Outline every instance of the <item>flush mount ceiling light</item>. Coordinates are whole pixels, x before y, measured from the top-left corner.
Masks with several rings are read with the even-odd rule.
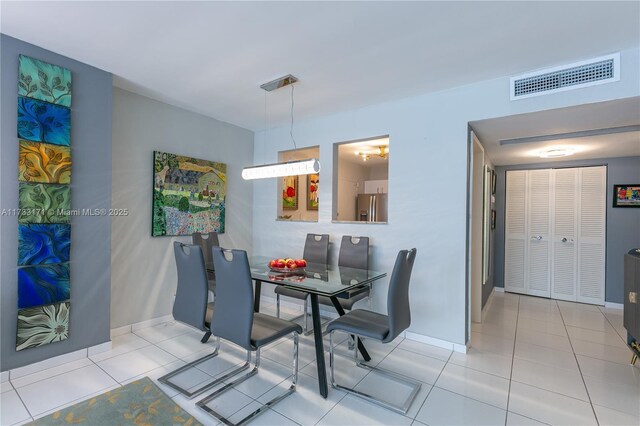
[[[567,148],[553,148],[540,152],[538,157],[543,158],[555,158],[567,156],[574,154],[574,150]]]
[[[299,175],[316,174],[320,172],[320,163],[318,159],[313,158],[309,159],[261,165],[243,168],[242,176],[245,180]],[[297,78],[289,74],[280,78],[261,85],[260,88],[268,92],[275,90],[282,87],[291,86],[291,121],[290,134],[295,150],[297,148],[293,134],[294,87],[293,83],[298,82]],[[266,97],[265,99],[265,110],[266,108]]]
[[[363,161],[367,161],[369,159],[373,157],[379,157],[383,159],[387,159],[389,154],[389,151],[388,146],[379,146],[377,152],[356,152],[356,155],[361,157]]]

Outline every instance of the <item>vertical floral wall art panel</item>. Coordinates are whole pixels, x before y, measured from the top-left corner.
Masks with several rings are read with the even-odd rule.
[[[67,107],[71,107],[71,73],[68,69],[41,61],[24,55],[19,55],[19,68],[18,95],[37,99]]]
[[[70,183],[71,177],[71,158],[70,147],[20,140],[19,143],[19,173],[18,180],[28,182],[55,183],[62,183],[66,184]]]
[[[17,132],[19,148],[18,163],[19,197],[18,202],[18,238],[17,303],[18,313],[16,351],[22,350],[68,339],[69,328],[70,290],[70,221],[74,213],[71,209],[71,104],[72,76],[70,70],[26,56],[19,55],[17,111]]]
[[[18,315],[16,349],[17,351],[61,341],[68,339],[69,335],[69,328],[70,306],[69,302],[59,303],[18,310]]]

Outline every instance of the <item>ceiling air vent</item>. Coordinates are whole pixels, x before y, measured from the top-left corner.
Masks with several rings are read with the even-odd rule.
[[[511,100],[517,100],[529,97],[542,95],[600,84],[618,81],[620,74],[619,68],[620,58],[619,53],[575,63],[524,74],[510,79],[510,88]]]

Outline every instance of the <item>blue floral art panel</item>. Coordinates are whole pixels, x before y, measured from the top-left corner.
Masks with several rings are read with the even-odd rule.
[[[62,303],[49,305],[19,310],[18,314],[16,344],[16,351],[48,344],[61,341],[68,339],[69,332],[70,302],[64,302]]]
[[[18,95],[33,98],[68,107],[71,107],[71,90],[72,86],[71,73],[68,69],[32,58],[24,55],[19,55],[19,68]]]
[[[68,263],[62,263],[53,265],[24,267],[18,269],[18,309],[26,308],[48,304],[68,300],[70,296],[70,276]]]
[[[68,108],[29,98],[18,97],[18,137],[27,140],[39,142],[46,142],[57,145],[70,146],[70,109]]]
[[[18,227],[18,266],[49,264],[65,262],[69,262],[70,248],[70,230],[71,226],[68,224],[38,224],[24,225],[20,224]]]

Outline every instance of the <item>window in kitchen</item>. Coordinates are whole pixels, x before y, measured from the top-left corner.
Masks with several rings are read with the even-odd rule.
[[[388,223],[388,179],[389,139],[388,135],[361,140],[351,141],[334,144],[334,168],[333,191],[333,221],[344,222]]]

